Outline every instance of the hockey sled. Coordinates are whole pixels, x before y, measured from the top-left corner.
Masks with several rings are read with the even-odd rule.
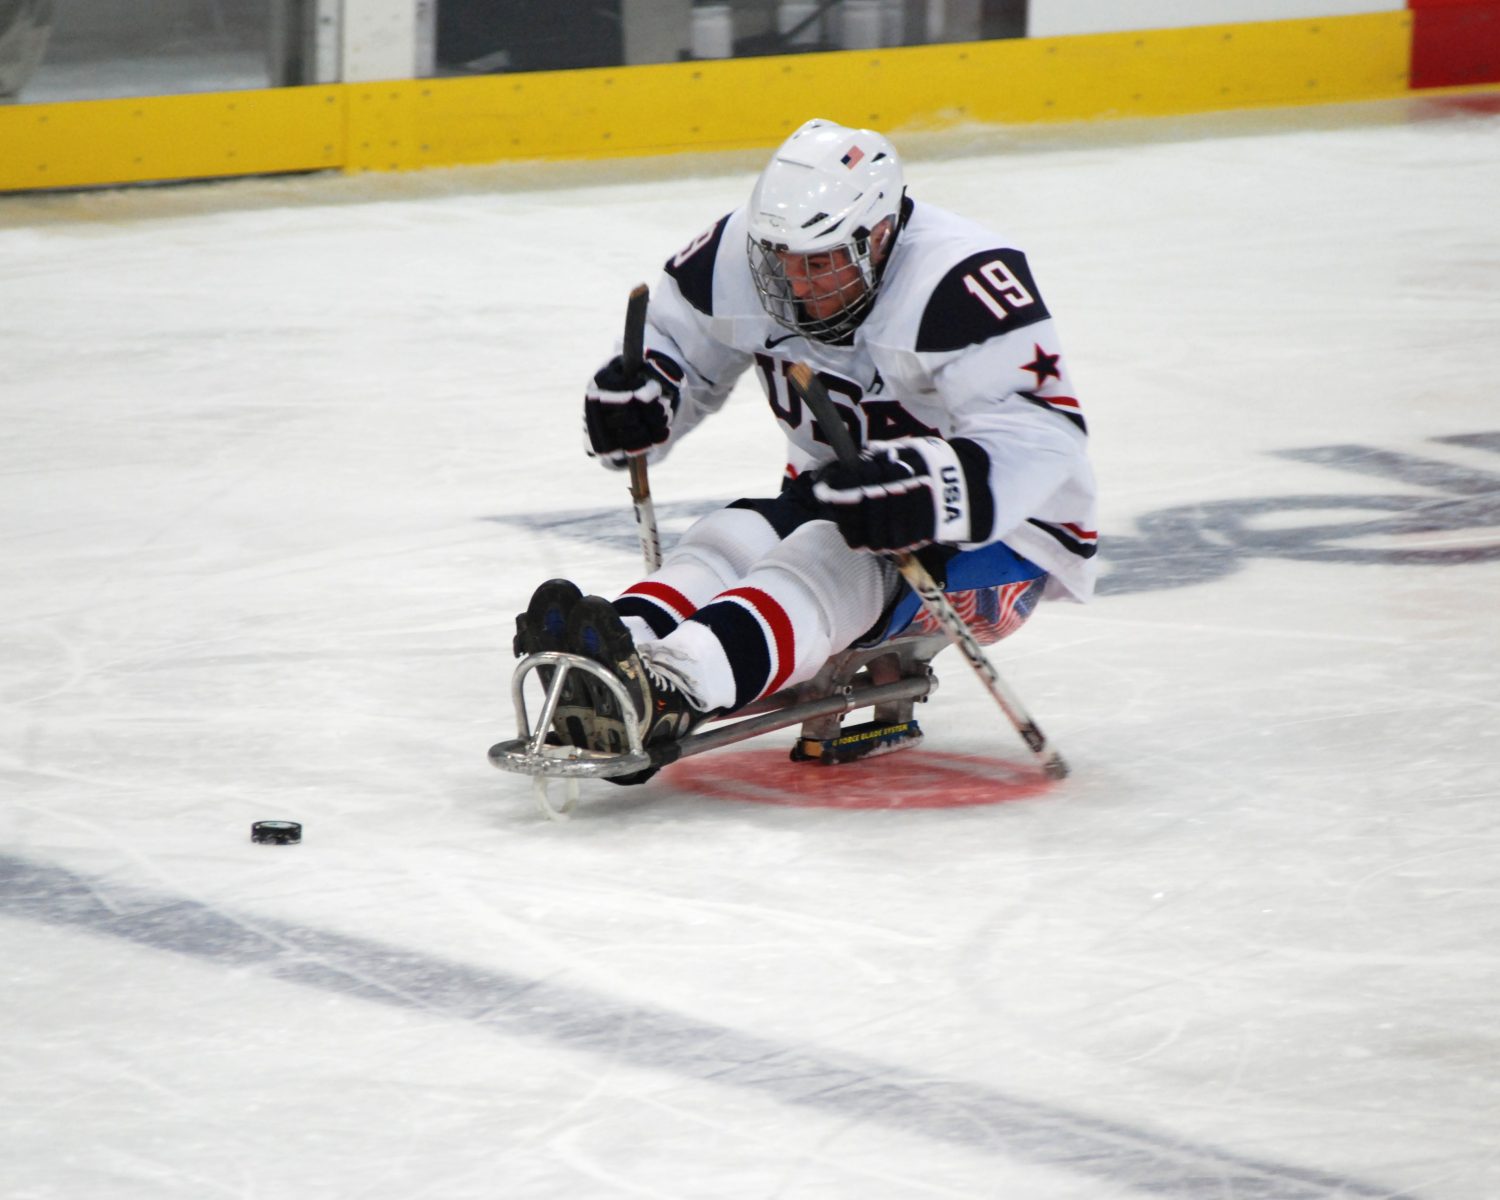
[[[569,672],[584,671],[611,689],[622,713],[632,713],[635,709],[622,681],[598,663],[577,655],[553,651],[532,654],[519,660],[512,679],[512,696],[517,722],[517,737],[491,746],[488,759],[499,769],[532,776],[538,805],[548,818],[565,819],[577,801],[579,779],[622,777],[790,726],[801,726],[791,758],[817,765],[835,765],[915,746],[922,736],[912,709],[936,690],[937,679],[929,664],[950,641],[944,634],[899,637],[871,648],[847,650],[833,656],[815,678],[761,700],[720,721],[711,722],[682,740],[645,749],[636,723],[627,721],[628,745],[625,753],[606,753],[551,743],[549,733]],[[533,723],[524,690],[529,676],[543,667],[552,671]],[[842,725],[845,714],[866,707],[874,709],[871,721],[852,727]],[[567,796],[561,806],[552,805],[547,790],[551,779],[563,779]]]

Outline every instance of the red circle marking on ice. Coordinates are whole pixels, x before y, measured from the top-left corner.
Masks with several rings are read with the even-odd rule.
[[[1046,790],[1053,783],[1034,767],[986,757],[914,749],[833,767],[790,761],[785,750],[756,750],[714,754],[683,760],[665,770],[662,779],[674,789],[716,798],[774,805],[858,809],[932,808],[996,804],[1026,798]]]

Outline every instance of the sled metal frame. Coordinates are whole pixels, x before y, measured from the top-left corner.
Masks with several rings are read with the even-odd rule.
[[[487,756],[497,769],[531,776],[538,806],[549,819],[566,819],[577,800],[579,779],[605,779],[637,772],[798,724],[804,739],[824,740],[837,736],[846,712],[873,706],[878,722],[910,721],[914,705],[934,694],[939,682],[929,663],[950,642],[941,634],[901,637],[874,647],[847,650],[833,656],[814,678],[745,707],[721,724],[648,751],[642,744],[642,732],[636,720],[626,720],[627,749],[623,754],[592,751],[568,745],[549,745],[547,739],[569,673],[582,670],[611,689],[621,713],[632,714],[635,706],[623,682],[600,663],[570,653],[547,651],[531,654],[518,661],[512,680],[512,699],[517,721],[517,737],[492,745]],[[525,685],[530,674],[545,666],[553,670],[534,724],[526,704]],[[563,805],[554,807],[548,795],[548,780],[558,777],[567,783]]]

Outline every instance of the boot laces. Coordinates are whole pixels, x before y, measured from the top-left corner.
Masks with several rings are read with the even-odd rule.
[[[681,665],[685,665],[686,657],[658,644],[639,647],[638,652],[641,663],[655,694],[670,690],[681,696],[697,714],[703,711],[691,687],[681,673]]]

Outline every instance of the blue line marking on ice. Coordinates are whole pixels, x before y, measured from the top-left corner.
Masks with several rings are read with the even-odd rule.
[[[56,867],[0,854],[0,914],[92,933],[229,967],[252,968],[268,978],[466,1022],[499,1034],[544,1040],[558,1047],[759,1094],[772,1099],[890,1128],[900,1133],[1109,1181],[1143,1194],[1181,1200],[1386,1200],[1400,1193],[1345,1177],[1253,1158],[1025,1099],[972,1083],[934,1079],[896,1066],[771,1040],[589,991],[442,959],[360,938],[259,917],[244,917],[183,898],[108,884]]]

